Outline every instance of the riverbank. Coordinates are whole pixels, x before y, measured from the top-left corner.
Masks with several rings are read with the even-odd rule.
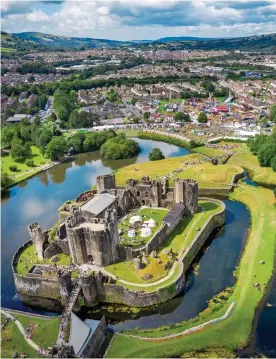
[[[236,271],[237,280],[233,293],[223,305],[217,304],[212,308],[208,308],[192,321],[191,326],[195,326],[209,320],[223,315],[231,302],[236,301],[236,306],[231,316],[224,321],[211,326],[200,332],[177,339],[172,339],[162,342],[154,343],[134,338],[115,335],[106,357],[165,357],[181,355],[185,352],[221,347],[231,350],[235,350],[246,345],[250,335],[252,323],[256,309],[266,289],[267,284],[272,275],[273,270],[276,226],[275,216],[276,214],[274,194],[270,189],[254,188],[241,183],[228,198],[238,200],[246,204],[251,214],[252,226],[248,237],[248,241],[239,266]],[[178,332],[187,329],[187,322],[178,324]],[[162,328],[162,337],[166,332],[170,333],[171,328]],[[264,264],[259,263],[264,260]],[[258,287],[253,286],[258,283]]]

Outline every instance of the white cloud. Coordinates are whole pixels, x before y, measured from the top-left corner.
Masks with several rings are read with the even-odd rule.
[[[44,22],[44,21],[48,22],[49,20],[49,18],[47,14],[40,10],[36,11],[34,11],[26,15],[26,20],[33,22]]]

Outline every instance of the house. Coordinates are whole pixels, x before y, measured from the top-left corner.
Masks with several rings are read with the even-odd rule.
[[[89,104],[92,102],[92,99],[88,96],[86,91],[84,90],[79,90],[78,93],[78,101],[82,103]]]
[[[6,120],[6,122],[11,123],[17,123],[21,122],[22,119],[25,118],[31,119],[31,116],[30,115],[22,114],[15,114],[14,116],[10,117]]]

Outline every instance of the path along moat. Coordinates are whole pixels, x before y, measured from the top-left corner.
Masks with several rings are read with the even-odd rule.
[[[78,155],[74,161],[66,163],[40,174],[11,188],[9,197],[2,199],[2,264],[1,279],[2,289],[1,298],[3,307],[27,311],[31,310],[22,304],[15,290],[11,268],[11,260],[16,249],[29,238],[27,227],[29,223],[38,221],[43,229],[49,228],[58,219],[58,207],[69,199],[73,199],[80,193],[90,188],[96,181],[96,177],[101,174],[106,174],[112,171],[134,163],[148,161],[148,155],[152,148],[156,147],[160,148],[166,157],[174,157],[188,154],[188,150],[161,142],[137,139],[142,150],[138,156],[129,160],[109,161],[102,161],[98,152]],[[112,325],[114,331],[135,328],[155,328],[162,325],[170,325],[194,317],[207,306],[207,301],[225,288],[234,284],[233,271],[238,263],[244,247],[250,223],[250,218],[248,210],[242,203],[226,200],[226,225],[219,232],[215,234],[206,253],[199,259],[199,270],[196,276],[192,271],[188,277],[184,293],[160,307],[159,311],[154,314],[142,316],[138,319],[128,319],[121,323]],[[260,319],[256,326],[257,346],[262,351],[269,347],[269,351],[276,353],[276,345],[271,343],[271,338],[264,329],[268,323],[273,333],[271,317],[265,314],[265,307],[260,313]],[[276,294],[272,287],[269,297],[270,303],[275,301]],[[56,315],[53,313],[46,313],[50,315]],[[274,334],[276,325],[274,321]]]

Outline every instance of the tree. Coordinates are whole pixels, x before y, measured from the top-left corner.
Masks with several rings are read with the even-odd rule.
[[[8,125],[3,125],[2,128],[1,132],[1,136],[2,146],[4,147],[8,146],[10,147],[12,142],[15,136],[16,138],[17,136],[16,128],[14,126]]]
[[[133,97],[130,102],[132,105],[135,105],[137,101],[137,99]]]
[[[269,117],[272,122],[276,123],[276,104],[273,104],[270,109],[270,113]]]
[[[149,118],[149,112],[145,112],[143,115],[143,118],[146,120],[150,119]]]
[[[85,134],[83,133],[76,133],[76,134],[69,138],[68,143],[68,147],[69,147],[73,146],[76,152],[80,153],[83,152],[83,145],[85,138]]]
[[[100,151],[101,157],[104,159],[110,159],[114,160],[119,159],[124,159],[133,157],[139,153],[140,149],[140,148],[139,144],[135,141],[131,139],[127,139],[124,134],[121,134],[117,136],[108,140],[101,146]]]
[[[247,143],[251,152],[255,155],[257,154],[259,150],[268,140],[268,136],[263,134],[259,134],[261,135],[257,135],[254,137],[249,137]]]
[[[27,157],[31,155],[31,149],[29,145],[28,144],[22,145],[22,143],[19,139],[18,141],[13,141],[11,148],[11,156],[13,159],[16,162],[24,160]]]
[[[275,156],[276,152],[276,142],[274,142],[270,141],[270,142],[264,144],[259,150],[257,156],[261,167],[269,167],[273,157]]]
[[[28,158],[25,160],[25,164],[29,167],[34,167],[34,160],[32,158]]]
[[[270,165],[274,172],[276,172],[276,155],[274,156],[273,156],[270,162]]]
[[[205,112],[200,112],[200,114],[198,116],[197,121],[200,123],[206,123],[208,122],[208,118]]]
[[[210,92],[214,92],[215,88],[215,87],[212,82],[208,80],[205,80],[201,82],[201,87],[205,89],[206,91]]]
[[[153,148],[151,152],[149,154],[149,160],[152,161],[161,160],[165,158],[165,157],[162,152],[159,148]]]
[[[1,174],[1,189],[5,189],[9,187],[10,186],[12,181],[11,180],[6,172],[2,173]]]
[[[61,136],[59,137],[53,137],[53,138],[48,144],[46,148],[46,154],[52,161],[58,160],[63,156],[67,146],[66,140],[62,137]]]
[[[189,114],[186,114],[182,112],[179,112],[175,114],[174,118],[175,122],[190,122],[190,118]]]

